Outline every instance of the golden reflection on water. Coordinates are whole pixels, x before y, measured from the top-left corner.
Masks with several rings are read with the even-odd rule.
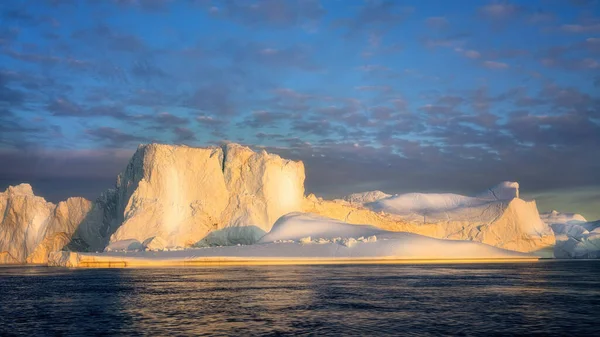
[[[596,314],[600,305],[600,261],[586,263],[557,263],[449,265],[275,266],[259,266],[204,268],[91,269],[33,268],[0,268],[0,336],[6,333],[32,335],[95,335],[102,332],[111,335],[234,335],[239,336],[272,334],[351,335],[436,335],[489,334],[592,335],[598,331]]]

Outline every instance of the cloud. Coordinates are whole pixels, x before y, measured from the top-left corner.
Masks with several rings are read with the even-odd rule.
[[[163,12],[168,10],[168,4],[174,0],[112,0],[117,4],[122,6],[129,7],[138,8],[146,11],[155,12]]]
[[[108,49],[119,52],[135,53],[147,50],[147,47],[144,41],[139,36],[117,31],[105,24],[101,23],[92,28],[88,29],[83,29],[72,32],[71,37],[74,39],[78,40],[86,46],[96,50]]]
[[[174,129],[173,127],[173,132],[176,136],[175,142],[180,143],[192,141],[196,141],[197,139],[194,132],[188,128],[182,127],[175,127]]]
[[[167,126],[184,125],[189,123],[188,119],[177,116],[167,112],[161,112],[157,114],[155,118],[155,122],[159,125],[163,126]]]
[[[119,129],[110,127],[100,127],[95,129],[89,129],[85,130],[85,134],[91,138],[102,143],[105,143],[113,147],[120,148],[126,148],[131,146],[135,143],[147,143],[152,141],[148,138],[132,134],[126,133]]]
[[[439,16],[437,17],[429,17],[425,20],[425,24],[430,28],[436,29],[440,29],[446,27],[448,24],[448,20],[444,17]]]
[[[288,68],[295,68],[307,71],[315,71],[320,69],[313,58],[313,54],[311,49],[305,46],[298,44],[287,47],[275,47],[260,43],[247,43],[243,44],[229,44],[224,46],[224,51],[228,51],[232,53],[233,57],[236,62],[247,62],[255,65],[259,65],[271,68],[275,67]]]
[[[501,62],[491,61],[484,61],[483,64],[486,68],[491,69],[499,70],[500,69],[508,69],[509,67],[509,65],[505,63]]]
[[[600,23],[590,23],[588,24],[567,24],[561,25],[559,29],[563,32],[572,33],[595,33],[600,32]]]
[[[455,48],[454,50],[459,53],[468,58],[473,59],[477,59],[481,57],[481,53],[475,50],[466,50],[462,48]]]
[[[534,24],[545,24],[550,23],[556,20],[556,16],[554,14],[546,12],[541,11],[537,11],[529,15],[528,20],[529,23]]]
[[[512,4],[508,2],[493,2],[489,4],[484,6],[483,6],[478,9],[479,14],[483,17],[488,19],[495,20],[505,20],[513,18],[521,13],[523,9],[516,5]]]
[[[244,25],[252,27],[265,25],[279,27],[307,26],[319,21],[326,13],[318,0],[295,0],[289,1],[267,0],[254,0],[250,1],[233,0],[219,1],[207,9],[214,16],[229,19]]]
[[[461,48],[465,44],[467,39],[470,36],[467,34],[455,34],[444,37],[428,38],[423,39],[422,41],[425,46],[429,48],[447,47],[448,48]]]
[[[380,29],[398,25],[404,21],[415,10],[411,7],[403,7],[398,5],[398,2],[394,1],[366,1],[365,4],[358,9],[354,16],[340,20],[340,24],[348,29],[348,34],[355,33],[369,29],[379,28]]]
[[[216,84],[218,85],[209,85],[196,89],[195,92],[187,97],[184,102],[184,106],[195,109],[210,115],[221,116],[229,116],[236,113],[236,107],[232,95],[232,90],[226,86]]]
[[[276,126],[277,123],[281,121],[288,120],[293,118],[293,116],[283,113],[279,113],[261,110],[262,111],[253,111],[251,115],[245,118],[243,122],[238,123],[238,127],[249,127],[253,128],[272,127]]]

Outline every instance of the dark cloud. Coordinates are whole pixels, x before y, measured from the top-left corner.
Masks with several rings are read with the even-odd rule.
[[[182,143],[192,141],[196,141],[195,133],[193,131],[188,128],[182,127],[175,127],[174,129],[173,127],[173,132],[176,136],[175,142],[178,143]]]
[[[236,105],[233,101],[232,93],[232,88],[222,85],[207,85],[207,86],[199,88],[192,94],[184,100],[183,105],[184,106],[201,111],[207,114],[217,116],[229,116],[236,113]]]
[[[363,6],[360,7],[354,17],[341,20],[339,24],[347,28],[349,35],[367,29],[374,29],[389,28],[389,26],[393,26],[401,24],[415,10],[411,7],[402,7],[399,2],[393,1],[366,1]]]
[[[238,123],[237,127],[249,127],[253,128],[272,127],[276,126],[276,124],[282,121],[291,119],[294,117],[287,114],[283,113],[264,111],[254,111],[251,115],[245,118],[243,122]]]
[[[247,43],[243,44],[233,43],[227,43],[222,46],[222,51],[232,54],[233,58],[236,63],[241,62],[264,66],[271,68],[273,67],[294,68],[310,71],[315,71],[320,69],[313,59],[313,53],[311,49],[305,46],[297,45],[282,48],[259,43]]]
[[[208,11],[214,16],[233,20],[247,26],[258,26],[267,25],[279,27],[302,26],[307,29],[312,29],[314,24],[323,17],[325,11],[318,0],[293,0],[289,1],[269,0],[252,0],[248,1],[240,0],[224,0],[222,1],[216,1],[207,7]]]
[[[131,69],[131,72],[133,76],[146,80],[159,79],[159,80],[163,79],[168,76],[166,72],[155,65],[146,60],[135,61]]]
[[[116,4],[121,5],[125,7],[138,8],[146,11],[155,12],[163,12],[168,10],[168,4],[174,0],[113,0]]]
[[[71,34],[72,38],[94,49],[107,49],[120,52],[136,53],[147,50],[147,47],[144,41],[138,36],[122,32],[116,31],[107,25],[102,23],[97,25],[93,28],[75,31]]]
[[[130,147],[134,144],[145,143],[151,142],[151,139],[146,137],[128,133],[123,132],[122,130],[110,127],[101,127],[94,129],[89,129],[85,130],[85,134],[89,137],[95,140],[109,145],[113,147],[121,148],[125,148]]]
[[[154,119],[156,123],[160,126],[179,126],[188,124],[189,122],[187,118],[180,117],[167,112],[160,112],[162,113],[158,113]]]

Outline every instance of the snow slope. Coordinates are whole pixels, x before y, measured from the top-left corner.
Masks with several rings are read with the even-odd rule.
[[[466,241],[441,240],[410,233],[385,231],[372,226],[347,224],[339,221],[309,214],[299,213],[291,213],[280,218],[269,233],[262,238],[259,243],[247,246],[231,246],[156,252],[111,252],[99,254],[60,252],[54,253],[50,261],[51,265],[75,267],[107,266],[176,265],[211,264],[300,263],[335,263],[398,262],[409,260],[434,260],[438,262],[462,260],[500,260],[504,259],[517,260],[526,260],[537,259],[532,255],[505,250],[479,243]]]
[[[384,226],[396,230],[407,231],[443,239],[466,240],[481,242],[502,248],[524,252],[536,252],[539,256],[550,257],[555,240],[551,228],[541,220],[534,200],[530,202],[519,199],[519,185],[515,182],[503,182],[474,197],[448,193],[412,193],[389,196],[359,205],[335,203],[325,201],[313,200],[305,209],[346,221],[355,222],[350,218],[356,218],[356,214],[365,214],[361,207],[371,210],[375,212],[366,223],[380,227]],[[346,209],[345,218],[339,217],[341,208]]]

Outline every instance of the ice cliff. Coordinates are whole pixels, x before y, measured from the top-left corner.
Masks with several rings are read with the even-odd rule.
[[[186,247],[204,245],[251,244],[267,232],[279,217],[287,213],[300,210],[304,193],[304,167],[302,162],[295,162],[264,151],[255,152],[248,148],[235,144],[228,144],[222,147],[200,148],[154,144],[140,146],[127,167],[118,177],[116,188],[116,218],[121,224],[111,238],[110,243],[127,239],[135,239],[141,242],[154,238],[161,238],[169,246]]]
[[[35,196],[29,183],[7,188],[4,193],[0,193],[0,263],[46,263],[49,252],[62,249],[75,240],[86,247],[94,249],[102,249],[106,242],[106,235],[102,233],[102,221],[103,207],[82,198],[70,198],[56,205],[46,201],[43,197]]]

